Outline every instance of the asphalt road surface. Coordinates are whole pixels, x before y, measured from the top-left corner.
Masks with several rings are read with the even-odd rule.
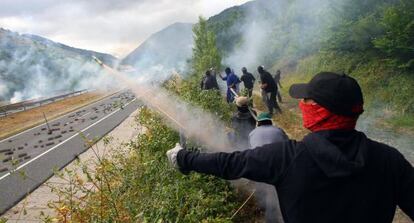
[[[8,138],[0,141],[0,214],[2,214],[53,175],[53,171],[62,168],[72,161],[75,157],[86,150],[89,146],[85,144],[85,137],[89,139],[99,139],[108,133],[119,124],[141,105],[133,94],[127,91],[123,91],[63,116],[54,120],[49,121],[49,127],[45,124],[40,125]]]

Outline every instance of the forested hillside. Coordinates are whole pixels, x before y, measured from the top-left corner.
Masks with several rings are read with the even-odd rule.
[[[217,45],[222,54],[224,64],[233,67],[237,72],[243,65],[253,70],[262,63],[273,72],[278,69],[282,69],[284,76],[295,79],[308,79],[314,74],[323,70],[342,72],[355,76],[361,82],[366,93],[366,100],[368,105],[379,104],[385,104],[400,115],[412,114],[414,110],[414,100],[411,96],[414,92],[414,22],[414,2],[409,0],[354,0],[340,1],[316,0],[306,1],[302,0],[288,1],[283,0],[267,1],[251,1],[241,6],[228,9],[208,20],[209,27],[217,34]],[[405,119],[409,124],[413,121]]]

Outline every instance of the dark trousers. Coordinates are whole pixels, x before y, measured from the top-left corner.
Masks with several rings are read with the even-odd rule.
[[[280,113],[282,112],[276,100],[276,98],[277,92],[267,92],[265,93],[266,99],[266,101],[269,113],[272,114],[273,114],[273,108],[274,108]]]

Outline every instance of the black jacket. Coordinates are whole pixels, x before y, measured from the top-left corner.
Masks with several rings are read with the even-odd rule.
[[[216,77],[213,75],[205,75],[202,80],[200,84],[200,86],[202,90],[219,89]]]
[[[260,79],[262,84],[267,84],[267,87],[262,90],[265,90],[267,92],[277,92],[277,86],[274,80],[274,79],[270,73],[266,71],[263,71],[263,72],[258,75],[260,75]]]
[[[239,149],[244,149],[249,148],[249,144],[248,142],[249,138],[249,134],[256,126],[256,121],[248,109],[247,105],[246,107],[238,107],[238,112],[232,117],[231,122],[231,126],[234,130],[235,131],[235,135],[234,142],[231,144],[235,146]]]
[[[392,222],[397,205],[412,219],[414,219],[414,170],[411,164],[395,149],[386,145],[368,139],[363,133],[355,131],[348,132],[340,131],[320,131],[322,132],[308,134],[301,143],[293,140],[267,145],[251,150],[241,152],[205,154],[183,150],[178,153],[177,161],[183,171],[195,171],[214,175],[227,179],[245,178],[274,185],[278,193],[283,216],[286,223],[297,223],[308,222],[312,223],[371,222],[379,223]]]
[[[245,74],[244,72],[240,79],[242,81],[243,81],[245,88],[250,89],[252,89],[254,85],[255,78],[254,77],[251,73],[247,72]]]

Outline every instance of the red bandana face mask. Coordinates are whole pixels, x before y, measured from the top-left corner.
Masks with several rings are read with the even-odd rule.
[[[350,117],[339,115],[333,113],[321,106],[317,104],[307,104],[300,100],[299,105],[302,112],[303,122],[303,126],[313,132],[325,130],[332,130],[336,129],[347,130],[354,130],[358,117]]]

